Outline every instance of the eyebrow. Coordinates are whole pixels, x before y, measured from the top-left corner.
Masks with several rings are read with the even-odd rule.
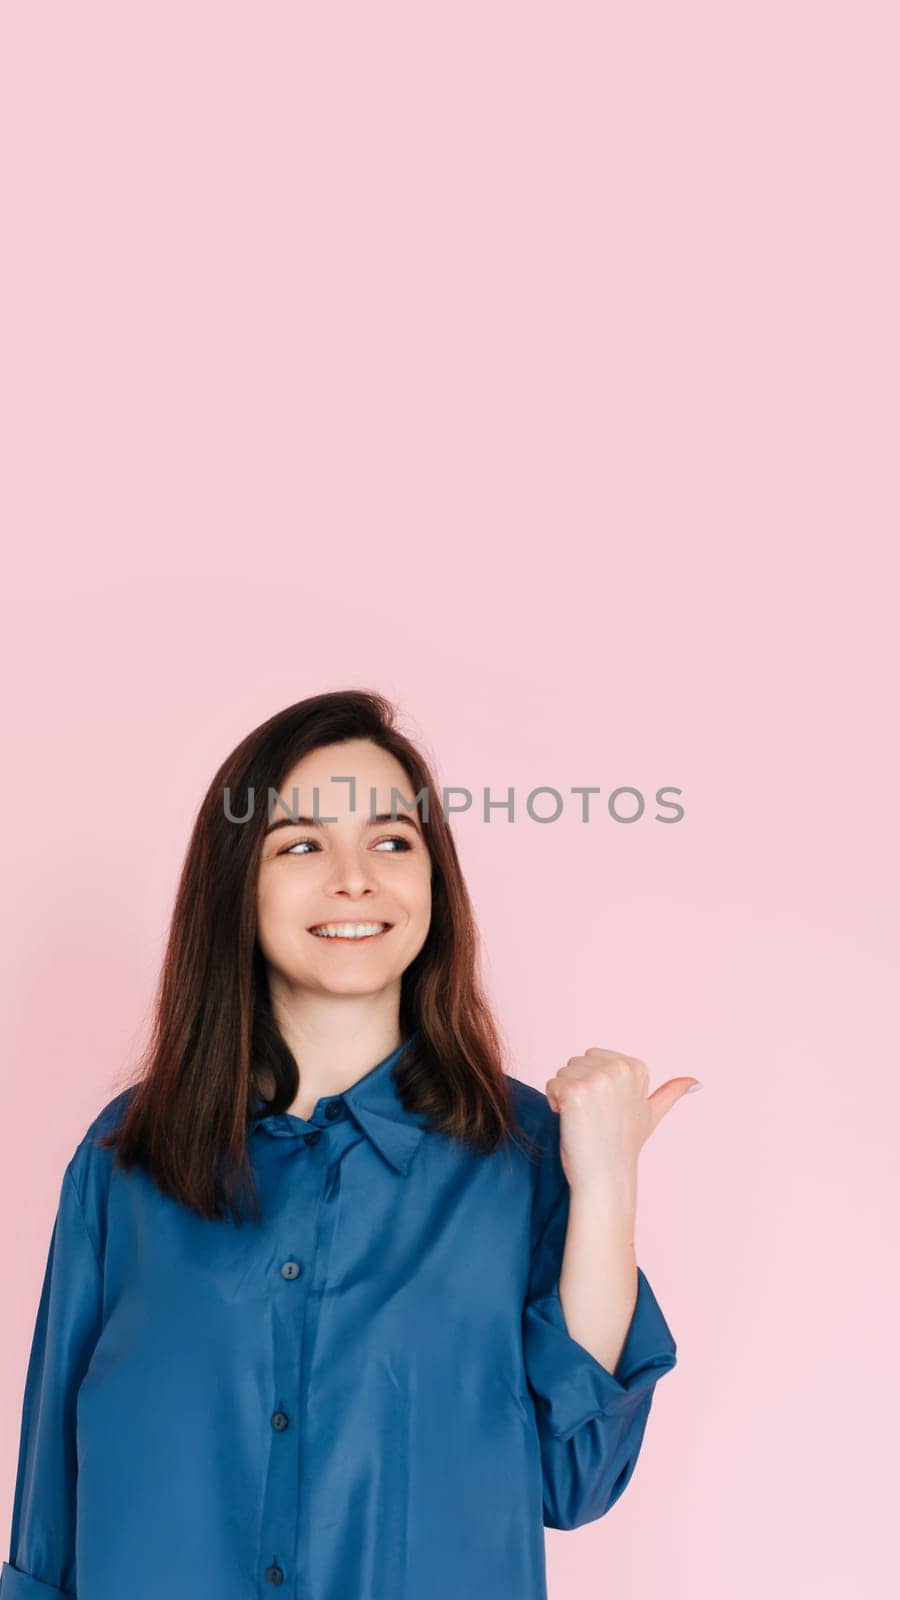
[[[328,825],[327,820],[301,815],[293,817],[283,817],[273,822],[266,830],[266,836],[280,828],[292,826],[303,826],[321,828]],[[366,826],[378,825],[386,823],[406,825],[418,833],[420,829],[410,816],[399,812],[395,817],[392,812],[374,814],[366,819]]]

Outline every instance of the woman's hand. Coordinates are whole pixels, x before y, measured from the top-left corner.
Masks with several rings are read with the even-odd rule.
[[[643,1144],[676,1100],[700,1084],[690,1077],[670,1079],[648,1096],[648,1068],[642,1060],[593,1046],[584,1055],[571,1058],[546,1085],[547,1099],[560,1116],[560,1152],[570,1195],[564,1251],[559,1282],[559,1295],[567,1330],[614,1376],[636,1310],[639,1288],[635,1241],[638,1157]]]
[[[571,1190],[580,1193],[599,1193],[633,1202],[636,1196],[637,1159],[642,1146],[680,1096],[702,1086],[696,1078],[685,1077],[669,1079],[648,1096],[649,1073],[645,1062],[605,1048],[590,1047],[583,1055],[571,1058],[545,1085],[549,1103],[560,1116],[560,1149],[562,1164]]]

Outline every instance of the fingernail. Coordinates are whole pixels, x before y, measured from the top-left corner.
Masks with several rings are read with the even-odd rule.
[[[697,1090],[701,1089],[703,1086],[702,1082],[698,1081],[690,1086],[686,1092],[687,1093],[695,1092]]]

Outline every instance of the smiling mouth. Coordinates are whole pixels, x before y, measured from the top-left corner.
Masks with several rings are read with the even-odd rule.
[[[322,924],[316,925],[307,930],[321,942],[346,947],[353,945],[367,945],[383,937],[394,925],[377,922],[374,918],[371,922]],[[349,931],[358,927],[360,931]]]

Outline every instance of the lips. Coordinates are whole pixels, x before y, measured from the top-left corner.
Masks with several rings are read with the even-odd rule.
[[[346,926],[359,926],[377,923],[382,923],[382,931],[388,931],[393,925],[383,919],[373,918],[357,919],[347,918],[349,919],[336,920],[310,925],[307,931],[313,933],[317,930],[329,927]]]
[[[355,927],[376,923],[382,919],[347,919],[344,923],[322,924],[312,925],[307,931],[322,944],[333,944],[345,948],[354,945],[363,945],[374,942],[390,932],[393,925],[387,922],[376,932],[363,934],[333,933],[320,933],[315,930],[326,927]]]

